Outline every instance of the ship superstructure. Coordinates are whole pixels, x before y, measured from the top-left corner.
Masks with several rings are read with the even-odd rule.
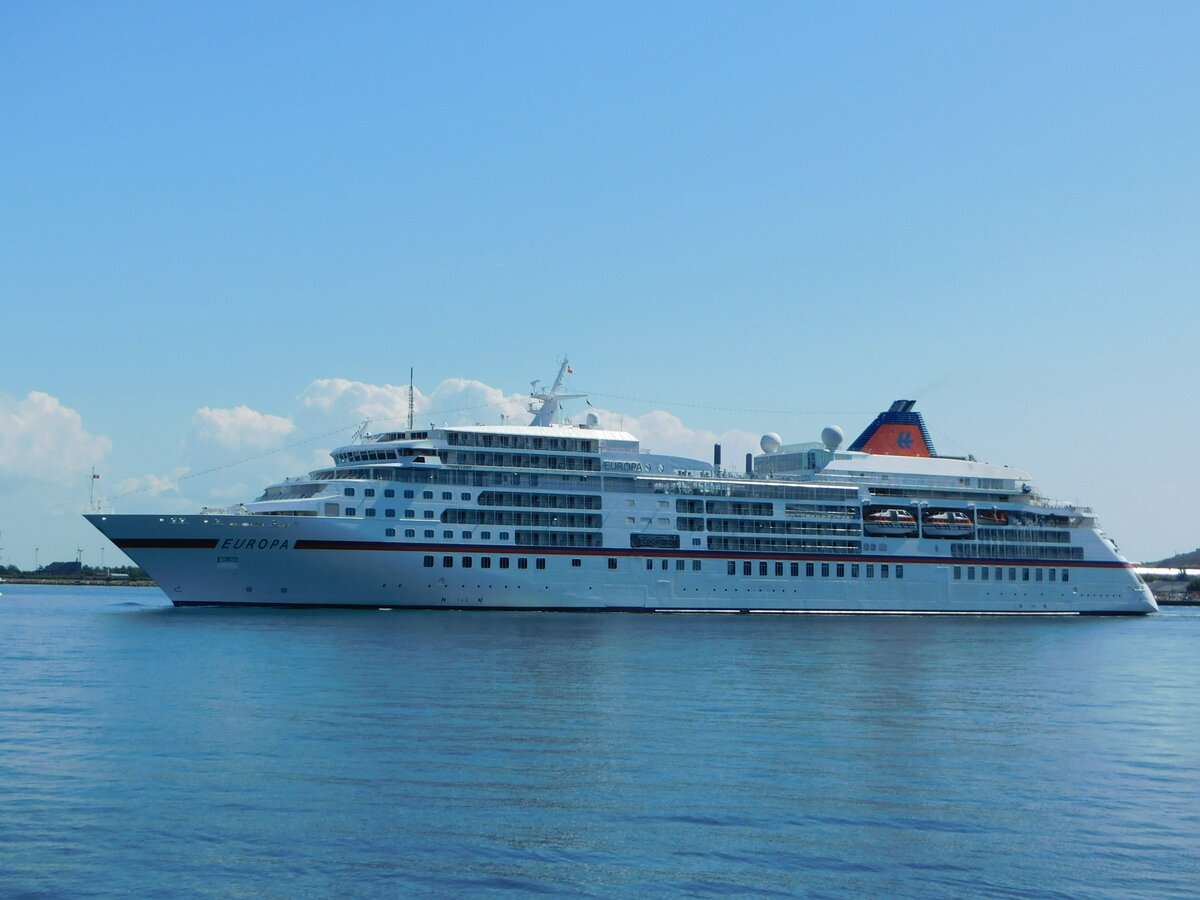
[[[1138,614],[1157,610],[1153,597],[1087,508],[1043,498],[1026,472],[974,460],[939,456],[912,400],[893,403],[845,450],[840,429],[826,428],[819,443],[788,445],[769,433],[747,473],[728,472],[714,462],[645,452],[629,432],[602,429],[594,415],[578,426],[563,421],[565,359],[551,389],[534,386],[531,425],[433,426],[378,433],[332,451],[333,465],[268,486],[259,498],[234,510],[186,515],[88,515],[88,519],[153,577],[175,605],[236,605],[742,612]]]

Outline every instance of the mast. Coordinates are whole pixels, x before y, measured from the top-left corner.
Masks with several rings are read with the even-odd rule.
[[[532,381],[531,401],[528,410],[536,415],[530,424],[536,426],[549,426],[561,422],[561,402],[567,400],[585,398],[586,394],[564,394],[560,393],[565,375],[574,373],[565,354],[560,363],[560,367],[552,388],[548,392],[539,390],[540,380]],[[540,407],[534,406],[534,400],[542,402]]]

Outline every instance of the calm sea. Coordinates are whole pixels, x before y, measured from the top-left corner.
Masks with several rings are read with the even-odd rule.
[[[1167,898],[1200,896],[1200,613],[1185,609],[1137,619],[738,616],[172,609],[155,589],[1,586],[0,607],[0,895],[6,898],[591,897],[830,897]]]

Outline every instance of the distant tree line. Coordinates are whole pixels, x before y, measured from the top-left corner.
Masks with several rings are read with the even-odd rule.
[[[135,566],[94,567],[72,562],[67,563],[53,563],[36,570],[23,570],[15,565],[0,566],[0,577],[11,578],[25,578],[102,579],[116,576],[133,581],[150,579],[142,568]]]

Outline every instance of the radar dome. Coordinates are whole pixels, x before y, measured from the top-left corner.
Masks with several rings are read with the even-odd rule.
[[[840,446],[843,440],[844,436],[842,429],[837,425],[824,428],[821,434],[821,440],[829,451],[834,451]]]
[[[765,454],[773,454],[778,453],[782,445],[782,439],[777,433],[765,433],[760,440],[760,446]]]
[[[598,416],[594,413],[588,413],[585,420],[588,428],[595,428],[599,422]]]

